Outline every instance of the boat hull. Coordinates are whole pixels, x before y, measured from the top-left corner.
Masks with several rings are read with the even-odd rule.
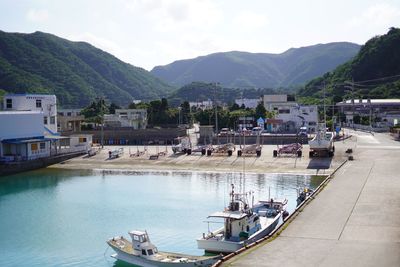
[[[175,266],[184,267],[201,266],[208,267],[213,265],[221,256],[209,257],[205,257],[202,259],[195,261],[184,261],[186,260],[178,261],[172,261],[166,262],[149,259],[129,253],[123,250],[118,247],[113,245],[108,242],[109,246],[117,253],[110,256],[116,259],[127,263],[145,267],[171,267]],[[165,253],[174,256],[185,256],[185,255],[173,253]],[[193,256],[187,256],[192,258]],[[199,258],[202,258],[200,255]]]
[[[203,238],[197,239],[197,244],[199,249],[203,249],[207,252],[216,253],[229,253],[234,252],[238,250],[246,245],[250,244],[266,236],[272,232],[277,226],[282,215],[280,212],[278,215],[274,217],[272,222],[266,226],[255,233],[246,240],[237,242],[222,239],[210,238]]]

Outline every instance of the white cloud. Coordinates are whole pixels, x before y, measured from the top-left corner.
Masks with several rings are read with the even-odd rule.
[[[38,10],[40,9],[30,9],[27,14],[26,17],[29,21],[36,22],[43,22],[48,20],[49,16],[48,11],[44,9]]]
[[[126,7],[133,15],[146,16],[146,22],[156,30],[161,32],[176,31],[184,29],[203,29],[214,25],[221,20],[222,14],[218,9],[213,1],[209,0],[147,0],[149,1],[141,0],[126,0],[125,5]]]
[[[247,11],[243,11],[236,17],[235,17],[234,21],[236,25],[236,27],[239,27],[244,30],[257,30],[267,25],[268,24],[268,20],[266,16],[264,15],[258,14],[254,12]]]
[[[381,26],[387,27],[394,26],[400,24],[400,9],[389,5],[390,4],[376,4],[369,7],[362,13],[350,21],[350,26],[361,27],[365,27],[366,25]]]

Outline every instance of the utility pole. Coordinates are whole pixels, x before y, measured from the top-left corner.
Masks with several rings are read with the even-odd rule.
[[[214,94],[214,100],[215,104],[214,102],[215,110],[215,120],[216,134],[218,134],[218,118],[217,103],[217,84],[215,81]]]
[[[354,124],[355,109],[354,102],[355,101],[354,96],[354,79],[353,77],[351,83],[350,81],[346,81],[345,84],[349,84],[351,86],[345,86],[345,88],[347,88],[351,90],[351,102],[352,108],[351,106],[352,112],[352,128],[355,129]]]

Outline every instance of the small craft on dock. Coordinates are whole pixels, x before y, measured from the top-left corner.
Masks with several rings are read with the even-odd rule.
[[[94,146],[90,148],[87,152],[88,156],[91,157],[97,155],[97,154],[101,149],[101,148],[97,146]]]
[[[225,143],[227,144],[222,144],[215,146],[209,146],[209,148],[207,150],[207,156],[211,156],[211,154],[226,154],[231,157],[236,148],[234,144],[232,143]]]
[[[110,151],[109,152],[109,159],[111,159],[118,158],[124,154],[124,148],[120,148]]]
[[[156,266],[182,266],[186,267],[197,266],[211,266],[222,257],[220,256],[194,256],[182,254],[158,251],[157,247],[152,244],[146,231],[131,231],[129,234],[132,241],[130,241],[121,236],[115,237],[108,240],[107,244],[117,253],[112,255],[113,258],[132,264],[149,267]]]
[[[247,199],[253,195],[250,193],[235,193],[233,183],[230,195],[230,204],[224,211],[211,214],[208,218],[224,218],[224,226],[216,231],[210,231],[197,240],[198,248],[203,249],[208,252],[219,253],[231,253],[266,236],[275,229],[282,215],[280,210],[272,216],[262,216],[251,208]]]
[[[318,125],[316,134],[314,138],[310,141],[309,142],[309,156],[310,158],[315,157],[321,157],[326,156],[333,157],[335,149],[334,144],[334,132],[328,132],[326,128],[326,124],[324,123],[319,123]]]
[[[174,139],[174,143],[172,146],[172,150],[174,154],[183,153],[187,153],[189,149],[190,150],[192,149],[192,145],[189,137],[185,136],[181,137],[178,137]]]
[[[294,155],[298,157],[301,157],[302,155],[302,144],[298,143],[291,143],[293,144],[288,144],[280,146],[278,144],[276,150],[273,150],[273,157],[276,157],[284,155]]]

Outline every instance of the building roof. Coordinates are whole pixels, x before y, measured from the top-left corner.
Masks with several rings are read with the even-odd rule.
[[[29,93],[16,93],[12,94],[8,94],[4,95],[4,97],[11,96],[48,96],[57,97],[54,95],[47,94],[35,93],[36,94]]]
[[[9,111],[0,111],[0,115],[10,115],[14,114],[15,116],[15,114],[19,115],[20,114],[43,114],[43,112],[41,111],[33,111],[29,110],[23,111],[16,111],[13,110]]]
[[[371,103],[372,104],[400,104],[400,99],[369,99],[371,100],[365,99],[354,99],[354,104],[369,104],[369,100]],[[343,101],[336,104],[338,105],[350,105],[352,104],[352,100],[347,100],[345,101]]]
[[[9,144],[19,144],[30,143],[41,142],[50,141],[52,140],[47,138],[41,137],[32,137],[30,138],[11,139],[5,139],[1,141],[2,143]]]

